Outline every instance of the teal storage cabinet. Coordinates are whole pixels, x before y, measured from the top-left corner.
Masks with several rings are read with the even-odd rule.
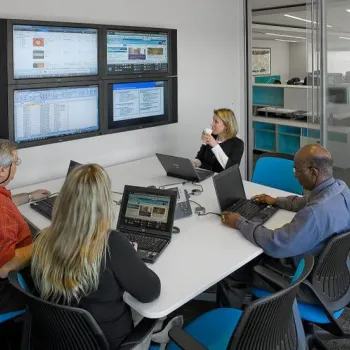
[[[292,155],[296,153],[300,147],[300,140],[301,128],[297,127],[289,126],[279,125],[277,126],[278,140],[278,152],[281,153],[292,154]]]
[[[262,151],[271,152],[275,152],[276,150],[276,133],[275,126],[274,124],[259,122],[254,122],[253,126],[254,128],[254,140],[255,144],[254,148]]]

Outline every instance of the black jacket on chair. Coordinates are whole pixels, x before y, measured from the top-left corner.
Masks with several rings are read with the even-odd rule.
[[[219,144],[222,149],[227,156],[228,160],[225,170],[226,169],[236,164],[240,164],[244,149],[244,143],[239,137],[234,137]],[[218,173],[224,170],[221,165],[218,161],[215,155],[212,151],[212,147],[209,145],[202,145],[202,146],[197,154],[196,159],[199,159],[201,162],[201,168],[213,171]],[[213,137],[216,138],[216,136]]]

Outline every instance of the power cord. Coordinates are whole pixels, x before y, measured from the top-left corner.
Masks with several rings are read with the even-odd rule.
[[[183,182],[172,183],[159,186],[159,189],[163,189],[162,188],[174,185],[180,185],[180,184],[184,185],[188,182],[190,181],[181,181]]]
[[[215,215],[220,217],[221,215],[220,213],[210,212],[206,212],[205,207],[202,206],[202,205],[195,201],[191,200],[188,201],[197,205],[196,209],[195,207],[195,212],[198,216]]]
[[[219,213],[211,212],[207,212],[203,214],[198,214],[199,216],[214,215],[221,217],[221,214]]]
[[[122,192],[114,191],[112,190],[111,192],[115,194],[118,194],[123,195],[123,193]]]
[[[198,202],[191,200],[188,201],[195,204],[199,207],[202,207]]]
[[[121,204],[121,200],[115,201],[117,200],[113,200],[113,202],[117,204],[119,207]],[[112,193],[122,195],[124,194],[121,192],[111,190]]]
[[[199,187],[201,188],[199,189],[193,189],[190,194],[193,195],[197,196],[198,195],[199,195],[204,192],[203,187],[203,186],[199,184],[194,182],[195,181],[192,181],[192,185]]]

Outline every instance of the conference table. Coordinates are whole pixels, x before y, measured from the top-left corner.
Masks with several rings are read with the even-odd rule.
[[[154,264],[148,264],[149,268],[156,272],[161,281],[161,296],[152,303],[141,303],[127,293],[124,294],[124,301],[145,318],[161,318],[171,313],[209,288],[262,253],[261,249],[248,241],[241,235],[239,231],[222,225],[219,217],[215,215],[198,216],[193,212],[197,204],[192,203],[193,216],[177,220],[173,224],[180,228],[180,233],[172,235],[172,239],[169,245]],[[151,186],[149,185],[160,186],[170,184],[179,183],[183,180],[165,176],[167,175],[155,156],[105,168],[111,179],[113,192],[123,192],[124,185]],[[219,213],[219,207],[211,177],[201,182],[204,191],[199,195],[190,197],[204,207],[206,211]],[[245,181],[244,186],[247,198],[260,193],[265,193],[275,197],[290,195],[290,193]],[[50,221],[32,209],[28,203],[19,207],[21,214],[41,230],[50,225]],[[64,178],[35,184],[12,190],[12,194],[32,191],[39,188],[46,189],[54,193],[59,191],[64,181]],[[279,210],[276,214],[267,221],[265,226],[272,229],[282,226],[293,218],[294,213],[283,210]],[[184,185],[189,192],[198,187],[189,182]],[[116,201],[120,200],[122,196],[117,193],[113,195]],[[119,206],[115,205],[116,218],[119,212]]]

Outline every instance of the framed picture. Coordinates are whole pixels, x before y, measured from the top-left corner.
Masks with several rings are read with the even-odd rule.
[[[270,75],[271,73],[271,48],[252,48],[252,72],[253,76],[260,75]]]

